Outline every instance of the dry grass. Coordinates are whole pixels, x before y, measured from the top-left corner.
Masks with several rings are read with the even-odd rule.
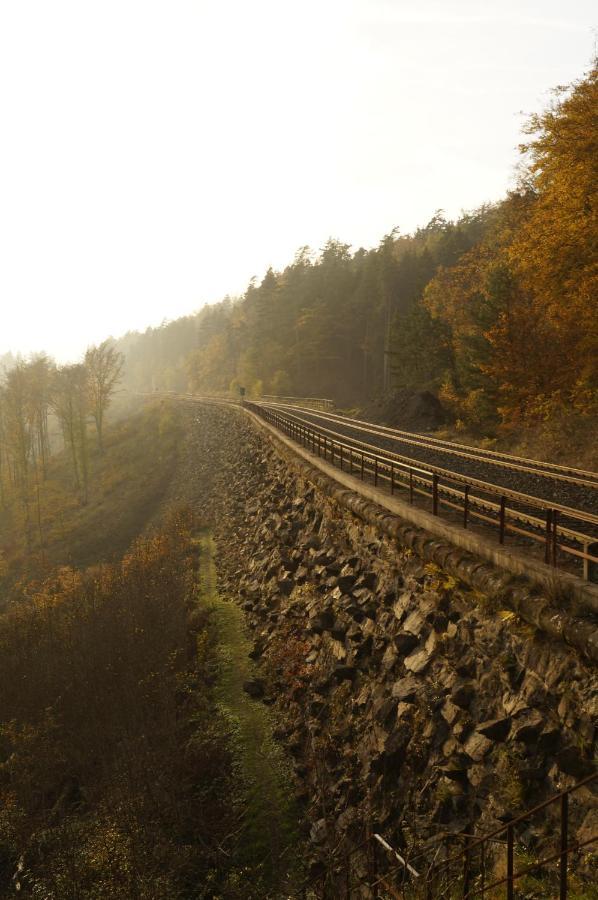
[[[74,488],[68,455],[62,451],[50,460],[47,479],[39,483],[39,507],[37,487],[31,477],[29,504],[32,523],[29,532],[29,548],[22,505],[14,495],[0,511],[0,602],[20,593],[19,582],[42,578],[58,565],[86,566],[119,558],[139,533],[160,503],[175,468],[181,432],[177,409],[156,404],[119,421],[106,430],[104,455],[100,456],[91,441],[89,501],[81,506]]]

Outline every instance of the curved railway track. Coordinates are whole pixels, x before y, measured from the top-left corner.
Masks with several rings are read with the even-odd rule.
[[[378,486],[395,491],[407,491],[410,504],[432,503],[433,514],[460,520],[463,528],[480,527],[497,533],[501,545],[510,534],[517,544],[535,554],[543,547],[544,562],[583,575],[585,580],[595,580],[598,563],[598,474],[491,451],[478,452],[473,448],[352,419],[330,412],[268,402],[248,403],[249,408],[319,456]]]
[[[151,395],[191,403],[240,406],[285,434],[313,454],[384,491],[401,494],[407,501],[466,529],[474,529],[504,545],[506,540],[552,566],[595,582],[598,576],[598,473],[468,446],[420,434],[403,431],[343,416],[330,410],[268,400],[239,402],[228,398],[166,392]]]
[[[419,434],[402,431],[328,412],[270,403],[261,403],[263,407],[285,411],[297,421],[318,429],[335,439],[363,443],[382,452],[389,452],[401,459],[444,469],[535,498],[544,502],[561,505],[593,515],[598,513],[598,473],[519,457],[494,451],[479,449]]]

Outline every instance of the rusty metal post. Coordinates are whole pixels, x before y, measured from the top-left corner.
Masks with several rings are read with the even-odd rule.
[[[463,897],[467,898],[469,894],[470,884],[470,848],[471,840],[470,836],[473,832],[473,826],[468,824],[466,827],[466,831],[464,841],[463,876]]]
[[[507,830],[507,900],[514,900],[514,831],[512,825],[508,825]]]
[[[413,504],[413,472],[411,468],[409,471],[409,500],[410,504]]]
[[[364,454],[362,450],[361,457],[361,464],[360,475],[362,482],[364,479]]]
[[[553,510],[552,523],[552,564],[555,568],[557,567],[558,541],[557,529],[558,521],[558,510]]]
[[[505,529],[505,515],[506,499],[503,495],[500,500],[499,525],[499,543],[504,545]]]
[[[551,544],[552,513],[552,509],[548,508],[546,511],[546,528],[545,551],[545,563],[549,564],[550,560]]]
[[[391,462],[390,479],[391,495],[394,494],[395,487],[394,472],[394,466]]]
[[[561,798],[561,824],[560,847],[561,851],[560,862],[560,900],[567,900],[568,892],[568,794],[564,793]]]
[[[433,515],[438,516],[438,483],[439,479],[437,474],[435,472],[433,475],[432,489],[433,497]]]
[[[486,861],[485,856],[485,852],[486,844],[484,840],[481,845],[480,852],[480,874],[481,878],[480,885],[482,896],[484,895],[485,887]]]
[[[377,457],[374,457],[374,486],[377,486],[378,478],[378,464]]]
[[[466,485],[464,489],[463,512],[463,526],[466,530],[468,525],[469,505],[469,485]]]
[[[331,464],[334,465],[334,442],[335,441],[331,440]]]
[[[347,900],[350,900],[351,886],[351,858],[349,853],[347,850],[345,863],[346,869],[346,896]]]

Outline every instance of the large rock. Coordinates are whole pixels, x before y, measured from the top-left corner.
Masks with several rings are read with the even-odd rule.
[[[325,631],[329,631],[333,628],[335,621],[334,613],[331,606],[323,610],[310,621],[310,630],[316,634],[321,634]]]
[[[352,665],[337,665],[333,671],[333,675],[338,682],[345,680],[349,680],[351,681],[355,678],[357,669]]]
[[[447,415],[437,396],[429,391],[418,391],[411,388],[400,388],[373,402],[362,411],[360,417],[372,422],[377,422],[392,427],[418,431],[428,431],[437,429],[446,423]]]
[[[423,648],[424,649],[417,650],[405,659],[404,664],[407,670],[416,674],[424,672],[430,663],[432,658],[432,654],[427,649]]]
[[[290,577],[286,577],[279,579],[277,583],[278,591],[285,596],[289,596],[292,592],[295,586],[294,580]]]
[[[530,744],[536,741],[545,724],[545,717],[537,710],[528,709],[519,712],[513,720],[509,737],[514,741],[520,741],[526,744]]]
[[[460,680],[455,683],[451,690],[451,699],[453,703],[461,708],[466,709],[469,707],[476,693],[476,688],[473,682],[464,681]]]
[[[511,717],[504,718],[495,719],[485,721],[477,725],[476,730],[477,732],[490,740],[497,742],[501,742],[505,741],[511,728]]]
[[[463,746],[465,753],[475,762],[480,762],[490,751],[493,745],[491,741],[479,732],[475,731],[468,737]]]
[[[418,639],[414,634],[406,632],[400,632],[393,637],[395,647],[401,655],[408,655],[413,648],[418,645]]]
[[[577,779],[581,779],[590,774],[594,771],[594,767],[591,761],[586,758],[578,747],[572,746],[563,748],[558,754],[556,758],[557,764],[561,771]]]
[[[403,624],[403,630],[412,634],[417,637],[419,637],[427,625],[425,614],[421,610],[417,609],[408,615]]]
[[[418,695],[421,691],[422,687],[422,682],[412,676],[407,676],[395,682],[392,687],[392,696],[401,701],[411,701],[417,699]]]
[[[447,699],[441,709],[442,716],[449,726],[453,726],[460,714],[460,709],[449,699]]]

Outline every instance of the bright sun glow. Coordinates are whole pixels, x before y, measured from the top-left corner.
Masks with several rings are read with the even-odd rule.
[[[372,246],[397,224],[404,233],[426,223],[440,207],[450,216],[501,197],[512,182],[522,115],[545,106],[550,88],[581,76],[592,56],[594,9],[586,0],[487,0],[252,0],[105,0],[101,3],[61,0],[4,0],[0,6],[0,214],[2,326],[0,352],[45,350],[64,360],[78,356],[88,343],[184,314],[228,293],[242,293],[250,277],[289,262],[298,246],[308,244],[317,250],[330,235],[357,246]]]

